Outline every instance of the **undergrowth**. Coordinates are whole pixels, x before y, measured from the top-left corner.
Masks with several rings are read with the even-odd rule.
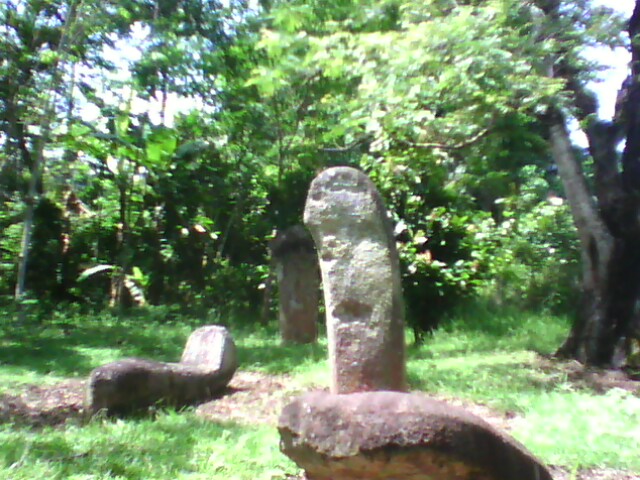
[[[481,403],[514,416],[512,434],[546,462],[568,468],[607,467],[640,472],[640,399],[619,389],[601,395],[573,383],[561,369],[542,368],[540,360],[555,350],[568,332],[568,320],[557,316],[501,311],[478,307],[453,316],[421,346],[408,347],[408,376],[411,389]],[[279,452],[276,428],[217,423],[200,419],[191,411],[162,413],[153,420],[125,420],[33,429],[10,424],[0,425],[0,478],[21,479],[283,479],[297,468]],[[280,345],[276,325],[248,326],[239,319],[169,317],[155,310],[121,318],[109,313],[91,316],[58,311],[17,324],[9,319],[0,323],[0,395],[17,394],[29,384],[45,384],[76,377],[85,377],[96,365],[134,355],[164,361],[178,361],[188,333],[201,324],[215,323],[228,325],[236,341],[242,370],[282,375],[302,388],[325,387],[329,379],[326,342],[323,336],[317,345]]]

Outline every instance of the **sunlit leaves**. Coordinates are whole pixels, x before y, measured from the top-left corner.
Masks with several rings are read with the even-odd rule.
[[[283,9],[277,9],[273,11],[272,16],[274,26],[280,30],[289,33],[293,33],[314,19],[313,9],[310,5],[304,4],[292,4],[289,8]]]
[[[275,93],[288,85],[289,83],[283,73],[280,71],[266,67],[260,66],[253,70],[252,77],[244,84],[247,86],[255,86],[263,97],[272,97]]]
[[[149,166],[157,166],[168,163],[172,158],[177,148],[178,140],[176,132],[165,127],[159,127],[152,130],[145,140],[145,163]]]

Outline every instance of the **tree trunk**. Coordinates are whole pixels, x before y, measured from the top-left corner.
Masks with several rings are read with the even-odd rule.
[[[76,22],[77,8],[75,0],[69,2],[69,11],[65,20],[58,49],[61,57],[53,65],[51,81],[45,103],[43,107],[39,123],[40,129],[40,135],[36,142],[34,154],[31,158],[32,162],[28,190],[25,201],[26,205],[20,254],[18,260],[18,271],[15,289],[15,301],[19,305],[24,296],[26,289],[26,279],[35,208],[39,202],[40,194],[38,187],[45,168],[45,148],[48,142],[52,124],[55,119],[56,111],[56,101],[59,88],[63,81],[63,72],[61,66],[68,56],[69,34],[74,22]]]
[[[128,267],[129,228],[128,217],[129,196],[127,180],[121,176],[117,180],[119,195],[119,222],[116,240],[116,267],[111,275],[110,300],[109,305],[113,308],[117,307],[121,312],[124,306],[125,278]]]
[[[588,188],[581,166],[574,154],[563,119],[558,112],[551,121],[550,136],[552,150],[578,232],[582,248],[583,279],[583,296],[580,311],[571,334],[561,349],[561,353],[578,359],[583,362],[589,362],[597,346],[599,334],[606,322],[606,315],[608,296],[603,288],[604,284],[602,280],[608,277],[615,242],[601,220]]]
[[[590,365],[621,367],[625,362],[631,338],[638,335],[640,296],[640,208],[638,192],[640,188],[640,110],[640,44],[632,42],[634,65],[631,81],[624,84],[629,87],[620,106],[621,110],[611,122],[597,120],[597,102],[593,94],[586,89],[579,76],[579,71],[563,58],[554,65],[553,75],[564,79],[573,96],[578,119],[588,125],[586,132],[589,143],[589,150],[595,165],[595,197],[590,191],[575,152],[571,145],[563,116],[558,110],[550,115],[550,139],[552,150],[578,232],[582,251],[583,273],[582,283],[583,297],[570,334],[557,353]],[[640,20],[640,0],[638,0],[629,27],[630,38],[635,38]],[[545,12],[552,17],[558,14],[558,0],[547,1]],[[621,161],[615,147],[626,136],[627,142]]]

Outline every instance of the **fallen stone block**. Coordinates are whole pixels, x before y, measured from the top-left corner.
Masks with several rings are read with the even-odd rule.
[[[181,359],[180,363],[167,363],[135,358],[124,359],[104,365],[93,370],[90,375],[86,394],[85,409],[87,414],[92,416],[102,411],[109,415],[125,415],[143,411],[154,406],[182,407],[199,403],[213,398],[225,389],[237,369],[237,360],[235,344],[225,328],[217,326],[206,326],[198,329],[190,336]]]
[[[196,365],[210,370],[213,372],[230,373],[229,380],[237,368],[238,364],[236,347],[231,336],[226,328],[221,326],[211,325],[201,327],[195,330],[188,339],[180,361],[181,364],[190,365]]]

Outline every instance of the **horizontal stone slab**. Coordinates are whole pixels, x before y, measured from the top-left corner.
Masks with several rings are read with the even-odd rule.
[[[233,376],[238,366],[235,344],[225,328],[218,326],[205,326],[194,331],[189,338],[180,363],[168,363],[136,358],[127,358],[98,367],[91,372],[87,387],[85,405],[86,414],[92,416],[102,411],[109,415],[124,415],[142,411],[153,406],[181,407],[195,404],[211,399],[224,390]]]
[[[412,480],[552,480],[550,473],[525,447],[508,435],[496,429],[480,418],[461,408],[431,399],[423,394],[379,391],[338,395],[325,392],[312,392],[296,398],[283,409],[279,422],[282,451],[304,469],[309,480],[403,479]]]

